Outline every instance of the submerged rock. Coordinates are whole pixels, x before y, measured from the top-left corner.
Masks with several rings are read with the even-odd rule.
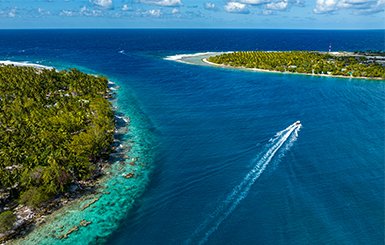
[[[134,174],[133,173],[129,173],[123,176],[126,178],[130,178],[134,176]]]

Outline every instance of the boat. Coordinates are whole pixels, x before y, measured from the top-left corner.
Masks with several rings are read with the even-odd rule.
[[[299,125],[297,126],[301,125],[300,121],[298,121],[294,124],[297,125]]]

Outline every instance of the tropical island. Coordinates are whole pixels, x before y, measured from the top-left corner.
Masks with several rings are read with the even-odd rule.
[[[72,184],[100,174],[100,169],[104,160],[108,158],[112,151],[111,146],[115,125],[112,105],[108,100],[111,96],[108,87],[108,79],[103,76],[88,75],[75,69],[60,71],[30,67],[7,65],[0,65],[0,233],[6,234],[18,222],[16,214],[18,205],[23,205],[39,210],[56,196],[69,190]]]
[[[265,71],[283,72],[314,75],[324,75],[344,77],[368,78],[381,79],[385,79],[385,69],[384,65],[385,57],[385,53],[380,51],[374,52],[335,52],[331,53],[314,51],[279,51],[275,52],[255,51],[238,51],[240,52],[224,53],[216,56],[212,56],[202,61],[215,65],[254,69]]]

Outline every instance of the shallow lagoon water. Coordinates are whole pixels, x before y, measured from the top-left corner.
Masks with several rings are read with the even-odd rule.
[[[192,65],[165,60],[168,56],[209,52],[223,52],[231,50],[318,50],[327,49],[331,41],[335,49],[351,51],[382,48],[384,44],[384,31],[331,31],[205,30],[39,30],[33,31],[0,31],[0,56],[1,60],[28,61],[63,69],[76,67],[85,72],[106,75],[119,86],[118,96],[119,116],[128,116],[131,120],[130,129],[121,143],[135,142],[129,156],[149,156],[138,160],[148,163],[148,169],[140,169],[142,177],[116,182],[115,176],[104,181],[111,193],[104,195],[94,204],[99,210],[78,212],[84,203],[58,211],[72,210],[67,218],[61,217],[56,222],[76,226],[83,218],[94,223],[69,235],[65,243],[100,244],[375,244],[383,244],[384,238],[384,126],[385,112],[384,105],[385,85],[383,81],[377,81],[252,72]],[[277,135],[298,120],[303,124],[294,141],[286,140],[272,156],[274,141],[281,139]],[[244,182],[253,170],[260,173],[254,182]],[[54,244],[61,241],[49,238],[48,243],[39,237],[40,244]],[[137,186],[137,191],[122,189]],[[107,201],[120,204],[108,207]],[[233,192],[247,194],[231,197]],[[30,238],[42,236],[33,232]],[[259,166],[263,158],[270,160]],[[113,169],[120,170],[119,162]]]

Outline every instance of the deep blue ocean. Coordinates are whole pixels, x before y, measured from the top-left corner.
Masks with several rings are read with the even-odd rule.
[[[42,239],[49,228],[37,228],[30,234],[28,244],[165,244],[296,244],[339,244],[376,245],[384,243],[385,81],[245,71],[182,63],[167,59],[171,56],[197,53],[248,50],[310,50],[327,51],[331,42],[333,51],[385,50],[385,30],[358,31],[284,30],[247,30],[129,29],[125,30],[0,30],[0,60],[37,64],[61,69],[76,68],[84,72],[108,76],[117,94],[117,101],[113,101],[118,115],[130,117],[131,122],[128,133],[122,138],[122,143],[135,145],[127,155],[143,158],[139,178],[124,182],[124,178],[112,189],[110,196],[119,205],[110,205],[112,199],[102,199],[94,205],[104,205],[103,211],[83,213],[79,212],[64,212],[51,222],[51,230],[62,219],[73,227],[82,219],[93,220],[92,224],[72,234],[64,241]],[[117,190],[130,185],[136,190],[126,194]],[[294,124],[297,120],[301,120],[302,128]],[[118,181],[116,176],[107,181]]]

